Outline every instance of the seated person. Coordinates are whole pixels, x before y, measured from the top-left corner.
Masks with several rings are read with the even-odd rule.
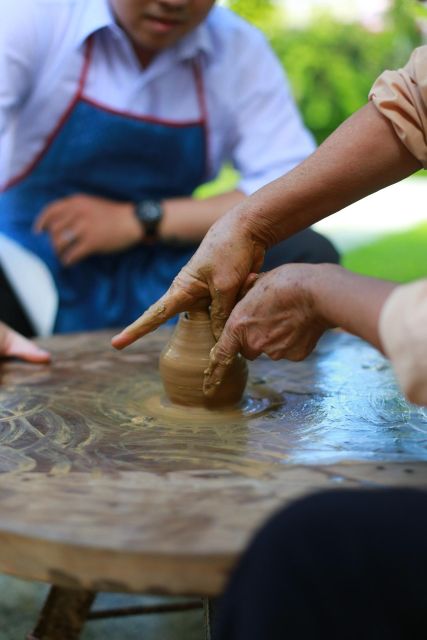
[[[48,4],[40,0],[24,0],[4,7],[0,28],[0,185],[0,232],[43,260],[48,267],[58,291],[58,310],[53,328],[57,333],[127,324],[165,291],[214,221],[235,204],[266,183],[291,169],[313,151],[313,139],[303,126],[280,65],[259,31],[212,0],[65,0]],[[268,255],[265,268],[272,268],[286,261],[338,261],[337,253],[328,241],[310,230]],[[236,189],[201,201],[191,195],[199,185],[214,178],[227,160],[234,165],[242,176]],[[2,265],[13,287],[14,265]]]
[[[427,603],[425,580],[427,568],[427,492],[406,488],[343,490],[323,492],[306,497],[278,512],[257,533],[236,567],[214,618],[213,640],[424,640]]]

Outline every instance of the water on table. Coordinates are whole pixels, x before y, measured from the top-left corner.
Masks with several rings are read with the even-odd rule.
[[[227,470],[247,475],[262,475],[274,466],[288,463],[313,464],[350,460],[406,461],[427,459],[427,412],[406,402],[398,390],[389,364],[378,352],[362,341],[344,334],[330,334],[321,341],[315,353],[303,363],[272,362],[263,357],[250,365],[249,395],[280,396],[281,402],[274,408],[261,414],[227,421],[196,418],[184,410],[184,419],[167,419],[147,410],[147,400],[159,394],[161,388],[157,368],[158,356],[167,336],[159,332],[120,354],[108,348],[108,338],[53,338],[49,344],[55,355],[53,367],[36,367],[20,363],[2,364],[0,370],[0,472],[40,471],[60,474],[71,470],[100,472],[131,469],[159,472],[187,469]]]

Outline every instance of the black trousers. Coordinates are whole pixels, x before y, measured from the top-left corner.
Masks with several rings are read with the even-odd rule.
[[[340,259],[340,255],[332,243],[325,237],[311,229],[306,229],[279,243],[267,251],[262,269],[262,271],[269,271],[275,268],[288,263],[309,263],[313,264],[324,263],[339,263]]]
[[[267,252],[263,267],[263,271],[268,271],[286,263],[297,262],[319,263],[324,262],[339,262],[339,256],[331,242],[319,234],[310,229],[299,233],[272,248]],[[34,331],[32,325],[9,283],[0,265],[0,320],[4,322],[27,337],[34,336]]]
[[[0,264],[0,320],[6,323],[11,327],[25,336],[30,337],[34,336],[34,330],[28,317],[15,294]]]
[[[425,640],[427,636],[427,492],[405,489],[324,492],[302,500],[279,513],[262,528],[242,558],[220,603],[213,640]]]

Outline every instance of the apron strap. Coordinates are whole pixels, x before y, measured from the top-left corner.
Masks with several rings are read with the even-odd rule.
[[[200,59],[194,60],[192,64],[196,87],[197,96],[201,117],[201,124],[203,129],[205,145],[205,176],[206,180],[210,174],[210,145],[208,125],[208,113],[204,81],[202,69],[202,64]]]
[[[72,106],[74,107],[77,102],[82,98],[86,83],[92,59],[93,50],[94,42],[94,38],[92,34],[88,39],[86,44],[83,64],[79,80],[78,85],[77,91],[73,99]]]
[[[86,82],[92,58],[93,44],[93,36],[90,36],[86,44],[83,66],[80,73],[77,90],[63,114],[62,114],[54,128],[47,137],[43,147],[32,161],[24,169],[21,173],[11,178],[4,186],[0,188],[0,194],[19,183],[29,175],[35,168],[48,150],[53,141],[71,115],[72,112],[82,96]]]

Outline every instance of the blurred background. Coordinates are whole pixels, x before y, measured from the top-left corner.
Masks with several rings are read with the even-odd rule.
[[[293,92],[306,124],[319,144],[344,120],[366,103],[370,88],[377,76],[384,70],[397,68],[405,64],[414,48],[427,42],[427,7],[415,0],[300,0],[221,0],[220,4],[227,6],[256,25],[265,33],[286,70]],[[331,238],[342,252],[344,265],[357,272],[400,281],[407,281],[427,274],[427,225],[423,203],[427,196],[427,173],[421,170],[416,176],[363,200],[315,226]],[[214,193],[232,185],[237,178],[232,168],[226,167],[217,181],[200,189],[200,196]]]
[[[373,81],[385,68],[396,68],[405,64],[413,48],[427,42],[427,9],[415,0],[222,0],[223,3],[261,28],[271,42],[286,70],[306,124],[320,143],[346,118],[365,103]],[[333,238],[344,254],[343,263],[354,271],[402,281],[427,275],[427,224],[424,220],[427,207],[427,173],[421,170],[416,176],[382,191],[346,209],[318,225],[324,233]],[[87,625],[81,640],[99,640],[106,637],[134,640],[144,637],[165,640],[203,640],[201,612],[93,622]],[[46,587],[0,575],[0,586],[3,596],[0,605],[0,640],[15,640],[23,637],[33,625],[47,591]],[[232,185],[237,178],[231,167],[225,167],[218,181],[200,188],[200,196],[219,191]],[[151,599],[102,594],[98,606],[117,606],[154,601]]]

